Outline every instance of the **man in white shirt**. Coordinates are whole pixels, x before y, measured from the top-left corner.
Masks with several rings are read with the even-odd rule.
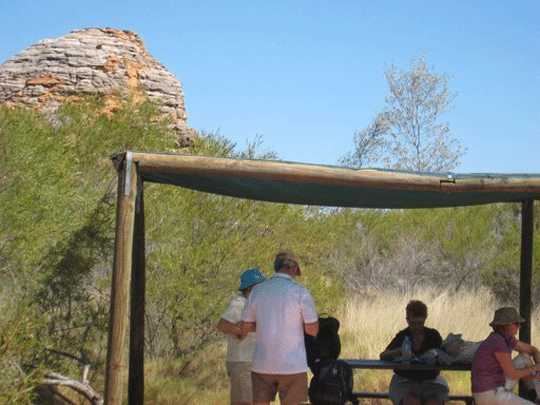
[[[253,287],[257,284],[266,280],[263,274],[257,269],[249,269],[242,273],[240,277],[240,283],[239,290],[241,294],[234,298],[227,309],[221,317],[218,323],[218,330],[226,334],[228,339],[228,348],[226,358],[226,368],[230,379],[231,385],[230,397],[232,405],[250,405],[252,401],[251,365],[255,344],[255,332],[243,332],[241,328],[241,315],[247,299]]]
[[[295,405],[308,401],[307,361],[304,340],[304,332],[315,337],[318,332],[318,318],[311,295],[305,287],[292,280],[301,274],[296,256],[289,252],[280,252],[276,257],[274,263],[275,274],[268,280],[254,287],[242,312],[242,331],[249,332],[257,329],[255,350],[252,365],[253,405],[269,405],[274,399],[279,391],[281,405]]]

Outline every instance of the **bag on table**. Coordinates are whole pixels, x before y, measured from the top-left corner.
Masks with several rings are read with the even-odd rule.
[[[480,346],[481,342],[466,341],[462,338],[462,334],[457,334],[449,333],[442,343],[442,350],[453,358],[452,364],[472,364],[473,357],[476,350]]]

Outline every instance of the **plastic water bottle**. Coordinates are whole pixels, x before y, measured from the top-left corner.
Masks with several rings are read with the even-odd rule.
[[[412,344],[411,340],[409,336],[406,336],[403,342],[402,347],[402,353],[403,357],[408,358],[406,359],[411,359],[413,356],[412,348]]]

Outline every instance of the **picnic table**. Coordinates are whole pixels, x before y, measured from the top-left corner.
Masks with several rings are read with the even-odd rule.
[[[391,362],[378,360],[358,359],[341,359],[354,369],[379,369],[402,370],[434,370],[441,371],[445,370],[452,371],[471,371],[471,365],[461,364],[451,364],[447,365],[441,364],[428,364],[413,362],[408,363],[400,362]],[[356,398],[377,399],[389,399],[388,392],[355,392],[352,393]],[[465,402],[466,405],[473,405],[474,401],[472,395],[457,395],[449,394],[449,401],[460,401]]]

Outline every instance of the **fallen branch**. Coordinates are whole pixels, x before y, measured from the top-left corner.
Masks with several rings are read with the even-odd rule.
[[[82,395],[93,405],[103,405],[104,401],[101,395],[95,391],[91,386],[86,383],[77,381],[70,378],[54,372],[51,371],[47,372],[42,384],[48,386],[65,386],[70,388]]]

